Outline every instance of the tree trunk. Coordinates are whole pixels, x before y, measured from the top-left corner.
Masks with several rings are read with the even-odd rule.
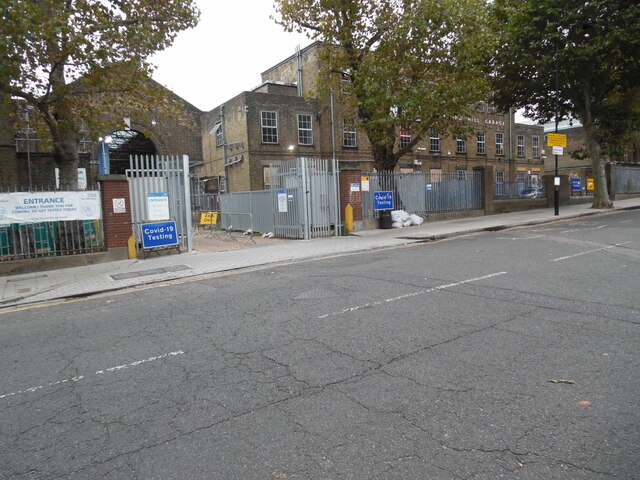
[[[591,114],[591,103],[588,86],[588,83],[585,87],[585,109],[582,120],[583,126],[585,133],[587,150],[591,161],[595,185],[594,200],[591,208],[613,208],[613,203],[610,199],[607,185],[605,167],[596,127],[593,122]]]
[[[60,188],[66,190],[77,190],[79,157],[77,149],[78,143],[77,120],[73,109],[66,99],[66,87],[64,73],[64,66],[54,66],[51,73],[52,81],[52,93],[50,103],[43,103],[38,106],[52,135],[54,160],[60,171]]]
[[[53,134],[53,148],[54,160],[60,171],[60,189],[67,190],[73,191],[77,189],[79,158],[77,150],[77,142],[76,133],[71,129],[63,128]]]
[[[391,171],[395,168],[397,161],[394,155],[393,149],[385,145],[376,145],[371,143],[374,162],[374,166],[377,171]]]
[[[592,208],[612,208],[613,204],[609,196],[604,161],[593,123],[587,120],[583,125],[585,133],[587,146],[587,150],[590,156],[594,179],[595,186],[594,197]]]

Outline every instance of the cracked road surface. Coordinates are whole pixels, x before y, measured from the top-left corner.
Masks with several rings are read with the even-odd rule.
[[[640,351],[640,210],[539,226],[267,268],[59,304],[0,312],[0,478],[15,479],[430,479],[640,479]]]

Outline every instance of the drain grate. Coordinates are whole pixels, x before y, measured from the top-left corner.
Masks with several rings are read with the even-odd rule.
[[[191,267],[184,265],[178,265],[167,267],[133,272],[111,275],[110,277],[114,280],[121,280],[134,278],[161,274],[182,271],[189,270],[193,269]]]

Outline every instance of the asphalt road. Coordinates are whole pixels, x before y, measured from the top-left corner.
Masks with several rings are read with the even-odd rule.
[[[64,303],[0,312],[0,478],[145,479],[577,479],[640,478],[640,295],[640,211],[629,211],[385,250],[271,267]]]

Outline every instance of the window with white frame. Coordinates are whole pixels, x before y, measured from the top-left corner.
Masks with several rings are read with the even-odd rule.
[[[539,158],[540,156],[540,138],[541,137],[533,135],[535,136],[532,136],[532,143],[533,157],[535,158]]]
[[[484,102],[480,102],[477,106],[477,111],[479,112],[483,112],[485,111],[485,107]]]
[[[487,105],[486,109],[487,113],[489,113],[490,114],[495,112],[495,107],[494,103],[490,102]]]
[[[277,112],[273,111],[261,111],[262,142],[263,143],[275,144],[278,143],[278,133],[277,116]]]
[[[433,152],[440,152],[440,139],[436,129],[434,128],[430,128],[430,151]]]
[[[400,133],[400,148],[404,148],[408,146],[410,144],[411,140],[411,134],[406,130],[401,130]]]
[[[497,169],[496,172],[496,195],[497,195],[501,196],[505,194],[504,187],[504,170],[502,169]]]
[[[477,154],[481,154],[482,155],[486,154],[486,134],[483,132],[478,132],[477,135]]]
[[[495,137],[495,141],[496,155],[504,155],[504,133],[500,132],[496,132]]]
[[[351,93],[351,78],[350,71],[345,71],[347,72],[342,72],[340,75],[341,87],[341,93],[345,95],[350,95]]]
[[[224,135],[222,122],[217,122],[214,126],[210,132],[211,134],[215,134],[216,138],[216,146],[218,147],[224,145]]]
[[[456,139],[456,153],[466,153],[467,151],[466,141],[463,137],[459,137],[457,138]]]
[[[357,147],[357,142],[355,122],[353,118],[343,118],[343,147]]]
[[[313,131],[312,116],[309,114],[297,114],[298,124],[298,143],[301,145],[313,145]]]
[[[525,155],[525,139],[524,135],[517,135],[517,156],[520,157],[524,157]]]
[[[467,171],[466,169],[458,168],[456,171],[457,179],[459,180],[463,180],[467,179]]]

